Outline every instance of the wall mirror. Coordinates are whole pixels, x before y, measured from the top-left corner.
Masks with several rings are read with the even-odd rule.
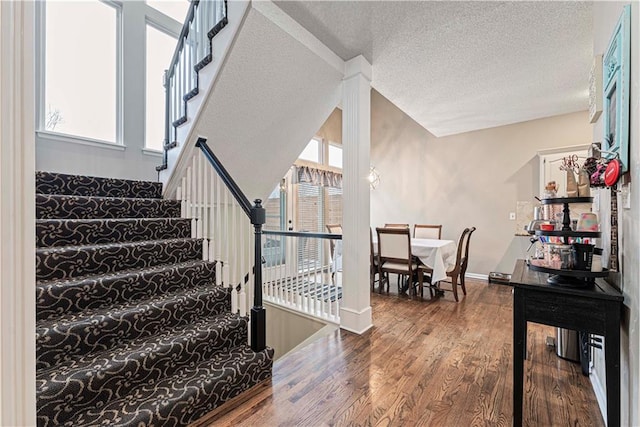
[[[609,158],[618,157],[622,163],[623,173],[628,170],[629,137],[630,73],[630,4],[624,7],[623,12],[616,26],[603,59],[603,127],[604,131],[603,140],[603,156]]]

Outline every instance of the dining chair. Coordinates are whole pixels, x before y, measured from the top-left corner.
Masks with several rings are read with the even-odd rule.
[[[466,243],[464,256],[462,262],[460,276],[460,281],[463,292],[466,295],[465,277],[468,264],[469,254],[469,250],[470,240],[471,236],[476,229],[476,227],[471,227],[468,234]]]
[[[376,228],[378,239],[378,260],[380,275],[380,292],[383,292],[385,282],[387,287],[387,293],[389,290],[389,273],[408,276],[409,280],[412,281],[417,270],[417,264],[413,259],[411,252],[411,239],[409,227],[405,228]],[[409,285],[409,289],[413,294],[413,286]],[[398,285],[398,291],[401,292],[400,285]]]
[[[458,244],[455,264],[447,270],[446,275],[450,278],[450,282],[444,280],[436,283],[435,288],[440,291],[448,291],[453,292],[454,298],[457,303],[459,301],[457,289],[458,286],[462,286],[462,282],[460,278],[464,259],[463,252],[467,244],[468,238],[471,232],[470,228],[465,228],[461,234]],[[442,282],[451,283],[452,287],[451,289],[442,289],[440,286]],[[422,284],[421,282],[422,276],[418,274],[419,284],[422,290]],[[466,289],[462,288],[465,295],[466,295]]]
[[[385,228],[409,228],[409,224],[403,224],[397,223],[399,224],[390,223],[386,223],[385,226]]]
[[[410,225],[407,223],[386,223],[384,228],[398,228],[402,229],[405,228],[409,229]],[[397,279],[397,283],[399,287],[400,286],[401,278],[405,278],[404,277],[403,275],[398,275]]]
[[[377,253],[375,253],[373,242],[373,232],[370,226],[370,283],[372,293],[375,289],[375,282],[380,282],[380,273]],[[376,275],[378,275],[378,279],[376,280]]]
[[[326,229],[329,234],[338,234],[343,235],[341,224],[326,224]],[[330,248],[332,263],[335,262],[335,240],[331,239],[330,242]],[[331,276],[332,283],[335,284],[335,271],[332,271]]]
[[[435,239],[441,239],[442,225],[416,224],[414,226],[414,233],[413,238]]]

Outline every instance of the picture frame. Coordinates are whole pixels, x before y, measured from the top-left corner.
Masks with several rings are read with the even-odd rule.
[[[630,4],[623,8],[622,14],[615,28],[602,62],[603,70],[603,132],[602,156],[610,159],[618,157],[622,164],[622,172],[628,172],[629,138],[630,83]]]

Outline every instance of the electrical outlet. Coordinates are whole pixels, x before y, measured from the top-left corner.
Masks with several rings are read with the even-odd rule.
[[[509,215],[509,220],[516,220],[516,213],[514,212],[510,212]]]
[[[630,183],[627,184],[622,186],[621,189],[621,200],[623,209],[631,209],[631,200]]]

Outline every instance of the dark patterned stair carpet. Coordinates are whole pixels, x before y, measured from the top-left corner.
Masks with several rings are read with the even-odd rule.
[[[179,218],[181,202],[161,199],[162,187],[160,183],[38,172],[36,176],[36,276],[37,320],[36,329],[38,426],[60,425],[185,426],[223,403],[271,376],[273,353],[271,349],[256,353],[247,347],[248,319],[231,313],[230,289],[214,285],[216,263],[202,261],[202,239],[191,239],[191,220]]]
[[[215,282],[215,264],[203,261],[189,261],[187,262],[146,268],[121,271],[116,273],[65,280],[40,282],[36,286],[37,321],[43,320],[88,309],[97,309],[117,304],[137,301],[150,298],[154,296]]]
[[[158,199],[162,198],[162,184],[157,182],[141,181],[73,175],[40,171],[36,173],[36,193],[45,194],[112,197],[143,198]]]
[[[180,201],[171,200],[133,198],[125,198],[82,196],[36,194],[36,218],[41,219],[56,219],[60,218],[71,219],[83,219],[96,218],[100,219],[115,218],[167,218],[180,216]]]
[[[171,377],[166,378],[154,384],[143,385],[131,391],[126,398],[112,400],[108,404],[81,412],[63,425],[73,427],[102,425],[117,426],[161,426],[165,427],[186,426],[219,406],[219,402],[224,402],[231,399],[259,383],[271,377],[273,350],[268,348],[256,353],[244,345],[225,352],[219,352],[214,356],[194,366],[183,366]]]
[[[63,423],[65,414],[56,412],[56,407],[68,405],[69,400],[73,402],[75,411],[94,408],[113,398],[124,398],[133,388],[145,384],[152,384],[172,375],[179,366],[199,364],[219,351],[226,351],[244,344],[247,331],[247,319],[231,313],[227,313],[215,317],[207,318],[192,324],[170,330],[165,330],[151,337],[129,341],[106,351],[98,352],[57,365],[52,369],[40,371],[37,378],[37,383],[47,386],[39,396],[38,416],[50,418],[57,424]]]
[[[60,280],[98,274],[106,274],[127,269],[150,267],[162,264],[180,263],[191,260],[197,260],[202,258],[202,239],[166,239],[162,240],[120,243],[114,243],[99,245],[44,248],[36,250],[36,280],[40,281],[51,280]]]
[[[129,242],[145,240],[156,240],[174,238],[191,238],[191,220],[178,218],[126,219],[49,219],[36,221],[36,246],[41,247],[84,245],[90,245],[121,242]]]

